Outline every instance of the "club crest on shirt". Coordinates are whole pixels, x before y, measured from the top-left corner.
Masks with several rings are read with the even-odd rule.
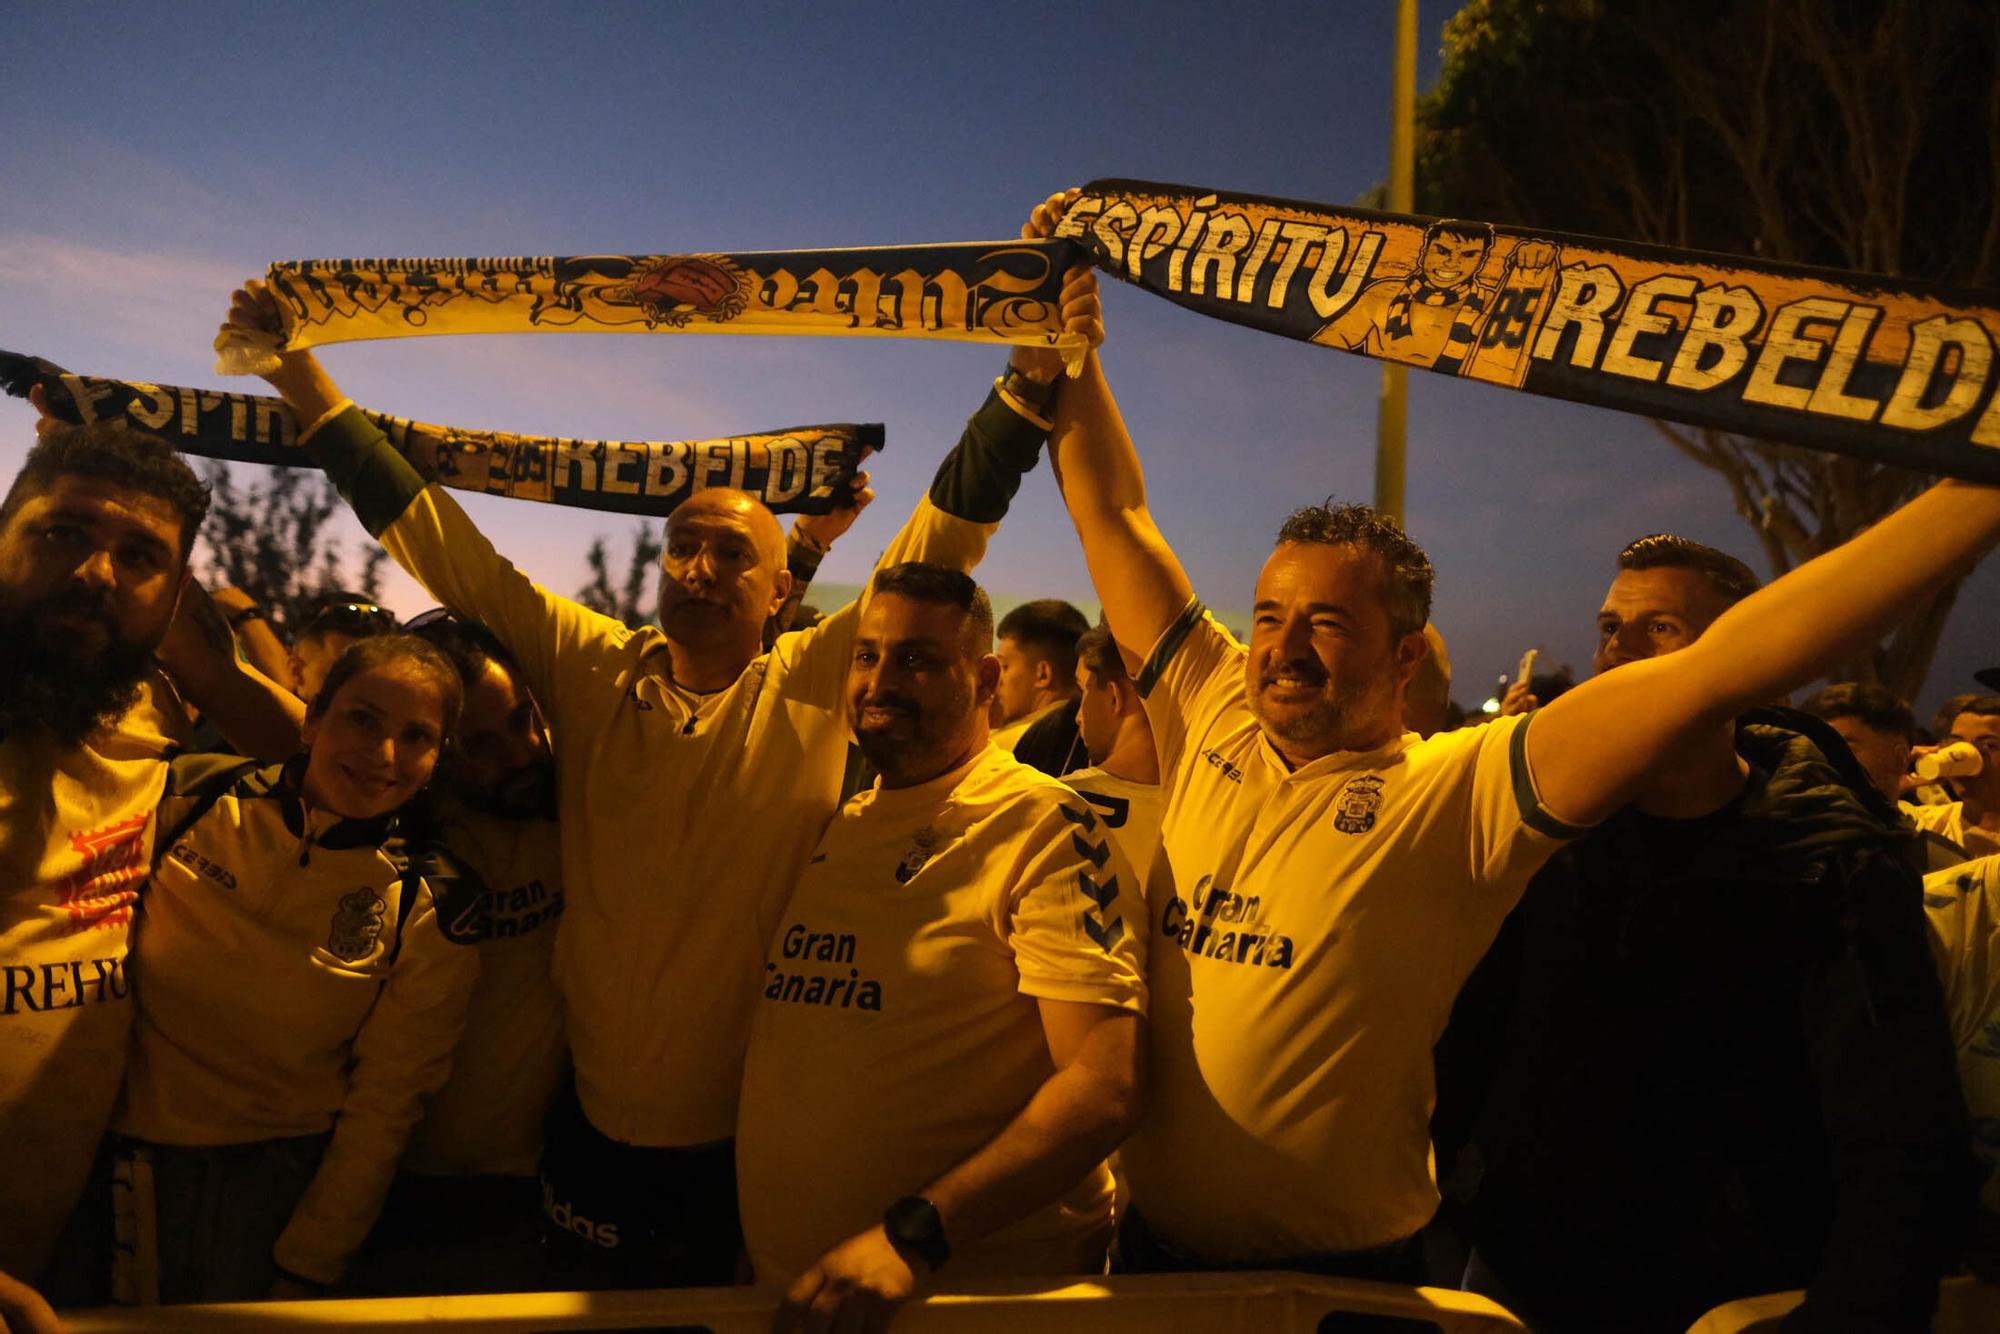
[[[921,870],[936,850],[941,836],[929,825],[916,830],[912,846],[904,855],[895,873],[898,884],[908,884]]]
[[[1343,833],[1360,834],[1370,831],[1374,826],[1385,780],[1376,775],[1364,775],[1349,780],[1343,787],[1336,800],[1334,826]]]
[[[345,962],[357,962],[371,953],[382,930],[386,903],[370,889],[361,888],[344,895],[340,900],[332,917],[326,949],[330,955]]]

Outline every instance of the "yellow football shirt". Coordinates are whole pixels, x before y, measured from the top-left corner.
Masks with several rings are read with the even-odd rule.
[[[1936,834],[1962,849],[1971,857],[1977,858],[1994,854],[1996,840],[1994,835],[1976,825],[1966,824],[1962,800],[1942,804],[1924,805],[1901,804],[1901,810],[1923,831]]]
[[[1142,783],[1112,775],[1097,766],[1062,774],[1061,781],[1088,801],[1104,822],[1125,857],[1144,882],[1159,846],[1165,796],[1160,783]]]
[[[1540,809],[1522,752],[1527,717],[1421,739],[1409,732],[1376,752],[1338,752],[1291,771],[1264,736],[1246,703],[1245,650],[1194,601],[1155,646],[1138,681],[1156,737],[1167,798],[1162,847],[1150,878],[1153,1087],[1148,1115],[1122,1152],[1136,1208],[1166,1245],[1193,1258],[1240,1262],[1371,1248],[1409,1236],[1427,1223],[1437,1205],[1427,1126],[1434,1099],[1432,1052],[1459,989],[1531,877],[1569,832]]]
[[[166,761],[192,731],[187,712],[165,677],[154,673],[128,712],[81,747],[67,748],[42,735],[0,737],[0,1269],[28,1280],[38,1273],[81,1189],[119,1091],[132,1008],[125,958],[134,902],[151,860],[155,814],[166,780]]]
[[[860,607],[851,603],[811,629],[786,634],[724,691],[696,697],[673,683],[666,637],[653,626],[634,630],[534,585],[494,550],[451,498],[433,484],[380,535],[385,547],[442,603],[485,624],[513,651],[554,725],[566,906],[556,942],[556,972],[581,1103],[592,1125],[612,1139],[650,1147],[718,1142],[734,1133],[741,1065],[763,953],[783,899],[836,803],[848,745],[842,693]],[[880,561],[926,560],[963,569],[975,565],[994,526],[970,523],[939,511],[926,499]]]
[[[113,1125],[121,1133],[160,1144],[207,1146],[334,1132],[315,1175],[273,1248],[279,1266],[316,1282],[336,1281],[374,1222],[424,1099],[444,1083],[480,965],[476,949],[446,938],[428,880],[404,877],[406,848],[389,851],[389,821],[347,821],[327,811],[306,811],[291,777],[297,766],[271,766],[242,777],[164,850],[147,885],[132,940],[137,1007],[126,1080]],[[159,818],[169,830],[190,813],[193,797],[169,795],[162,799]]]
[[[2000,855],[1992,855],[1925,876],[1924,897],[1932,944],[1938,959],[1958,1068],[1972,1125],[1974,1146],[1985,1170],[1980,1207],[2000,1220]]]
[[[926,1186],[997,1136],[1053,1073],[1036,999],[1094,1003],[1142,1013],[1145,1005],[1143,911],[1134,876],[1087,805],[1059,784],[991,745],[958,770],[913,788],[865,791],[848,802],[824,833],[770,943],[745,1071],[737,1159],[743,1227],[759,1282],[785,1287],[832,1246],[878,1223],[889,1204]],[[1111,1182],[1102,1165],[1059,1201],[987,1238],[955,1248],[949,1272],[956,1275],[1080,1272],[1101,1269],[1111,1222]]]
[[[484,890],[443,926],[454,940],[477,940],[480,974],[472,993],[465,1030],[452,1056],[450,1077],[430,1100],[404,1155],[403,1168],[423,1175],[534,1175],[540,1159],[543,1121],[568,1070],[562,1006],[553,978],[553,947],[564,904],[559,826],[553,819],[504,819],[449,802],[442,804],[442,838],[447,851],[471,869]]]

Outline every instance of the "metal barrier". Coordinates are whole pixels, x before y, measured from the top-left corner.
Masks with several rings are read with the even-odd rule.
[[[1527,1328],[1502,1308],[1475,1294],[1274,1272],[1122,1276],[1080,1281],[986,1283],[932,1293],[905,1308],[896,1321],[895,1334],[1012,1334],[1030,1327],[1038,1334],[1170,1334],[1174,1331],[1208,1334],[1514,1334]],[[541,1333],[559,1331],[612,1330],[650,1334],[767,1334],[773,1314],[773,1296],[753,1288],[653,1292],[557,1293],[102,1309],[62,1313],[69,1334],[135,1334],[139,1331],[187,1331],[191,1334],[335,1330]]]
[[[2000,1284],[1987,1283],[1968,1276],[1945,1280],[1940,1286],[1938,1309],[1931,1326],[1932,1334],[1991,1334],[2000,1328]],[[1737,1300],[1711,1310],[1689,1330],[1689,1334],[1750,1334],[1754,1331],[1776,1331],[1782,1318],[1804,1301],[1803,1291],[1793,1291]]]

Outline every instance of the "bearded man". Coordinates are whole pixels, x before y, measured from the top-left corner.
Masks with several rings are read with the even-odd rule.
[[[131,1005],[124,960],[136,889],[148,872],[167,759],[186,743],[191,703],[205,709],[233,742],[251,753],[282,755],[295,748],[300,707],[284,690],[238,663],[226,622],[189,578],[188,559],[208,501],[207,489],[164,441],[115,424],[65,426],[46,421],[0,506],[0,984],[0,1270],[31,1278],[42,1272],[83,1186],[120,1084]]]

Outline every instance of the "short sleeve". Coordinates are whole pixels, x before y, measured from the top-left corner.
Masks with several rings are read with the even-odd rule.
[[[1222,710],[1244,700],[1244,671],[1248,650],[1214,619],[1199,599],[1192,599],[1151,648],[1134,683],[1143,700],[1158,750],[1163,775],[1176,771],[1190,739],[1199,736]]]
[[[1014,954],[1021,992],[1034,998],[1099,1004],[1143,1014],[1146,1008],[1145,957],[1147,921],[1138,880],[1098,816],[1079,796],[1046,805],[1021,842],[1023,853],[1010,889],[1007,940]]]
[[[1586,832],[1555,819],[1541,802],[1527,754],[1526,735],[1535,715],[1530,713],[1446,735],[1471,751],[1462,761],[1472,764],[1471,803],[1469,826],[1470,872],[1475,883],[1507,887],[1517,894],[1561,842]]]

